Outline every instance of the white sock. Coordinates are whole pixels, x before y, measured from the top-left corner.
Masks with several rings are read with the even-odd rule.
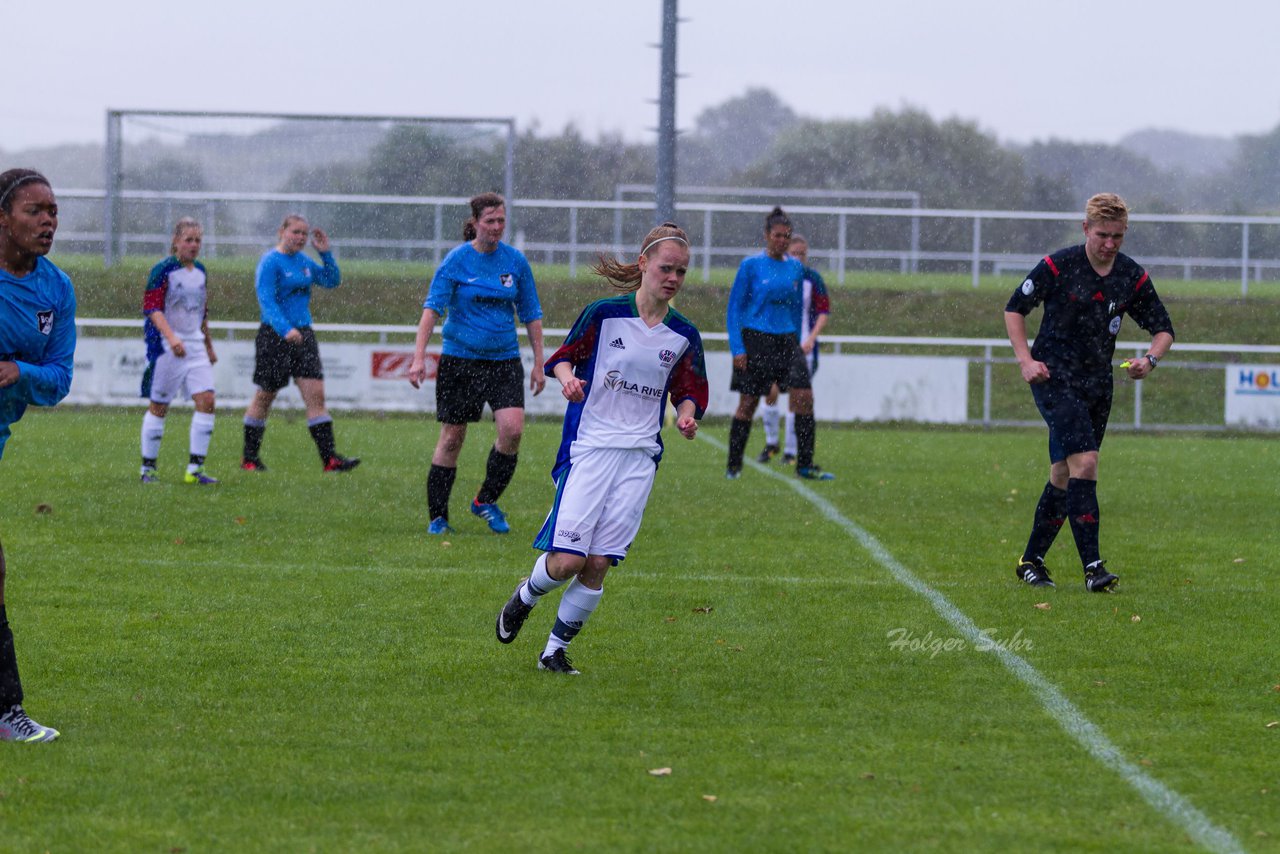
[[[190,454],[201,457],[207,456],[213,430],[215,417],[213,413],[203,413],[198,411],[193,413],[190,427],[189,440]],[[188,463],[188,472],[193,472],[200,466]]]
[[[787,410],[785,420],[785,429],[786,433],[784,453],[793,456],[797,455],[797,442],[795,428],[795,413],[789,410]]]
[[[141,431],[141,456],[145,459],[154,459],[158,458],[165,427],[165,419],[157,416],[148,410],[144,415]]]
[[[772,404],[763,401],[760,406],[766,444],[775,447],[779,444],[779,421],[781,414],[781,409],[776,401]]]
[[[594,590],[586,587],[575,577],[563,594],[557,613],[557,618],[543,653],[543,657],[550,655],[558,649],[565,648],[580,631],[598,605],[603,594],[603,590]]]
[[[542,596],[565,584],[567,580],[557,580],[550,577],[546,569],[548,554],[544,552],[536,561],[529,578],[520,588],[520,596],[525,605],[536,605]]]

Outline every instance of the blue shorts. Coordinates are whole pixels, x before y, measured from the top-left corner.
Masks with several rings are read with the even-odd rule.
[[[1062,380],[1052,378],[1046,382],[1030,385],[1034,400],[1049,429],[1049,454],[1051,462],[1062,462],[1070,455],[1099,450],[1105,433],[1112,404],[1113,388],[1110,374],[1099,377]]]

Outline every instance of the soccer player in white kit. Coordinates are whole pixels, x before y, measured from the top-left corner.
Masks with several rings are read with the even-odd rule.
[[[196,260],[202,245],[202,226],[195,220],[186,216],[176,223],[171,244],[172,255],[154,266],[148,278],[143,303],[148,365],[142,380],[141,395],[150,399],[141,430],[141,483],[159,482],[156,467],[169,404],[185,389],[195,404],[189,435],[189,460],[184,478],[185,484],[214,485],[219,481],[205,473],[204,466],[214,426],[214,364],[218,360],[207,329],[207,276],[204,266]]]
[[[623,265],[613,258],[602,259],[594,269],[625,294],[591,303],[581,314],[564,343],[546,362],[545,373],[558,379],[568,402],[562,440],[552,474],[557,486],[555,501],[533,545],[542,551],[529,577],[522,580],[496,619],[497,640],[509,645],[540,598],[566,583],[554,625],[538,664],[540,669],[577,676],[565,650],[599,604],[607,570],[624,559],[639,528],[663,449],[660,434],[668,396],[676,410],[676,427],[686,439],[694,439],[709,397],[701,338],[694,325],[668,305],[683,284],[690,256],[687,234],[673,223],[665,223],[648,232],[636,263]]]

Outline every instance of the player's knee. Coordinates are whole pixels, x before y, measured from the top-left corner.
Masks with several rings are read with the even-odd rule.
[[[1067,461],[1070,478],[1090,480],[1097,480],[1098,470],[1098,456],[1096,452],[1087,452],[1070,456]]]

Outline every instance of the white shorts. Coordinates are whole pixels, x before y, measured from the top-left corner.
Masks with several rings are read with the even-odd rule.
[[[161,404],[168,404],[185,389],[187,394],[193,398],[197,393],[214,391],[214,369],[209,360],[207,350],[202,342],[200,344],[186,343],[187,356],[179,358],[166,349],[156,360],[152,376],[149,397],[151,401]]]
[[[575,455],[557,483],[555,502],[534,542],[537,549],[583,555],[600,555],[610,557],[616,562],[624,559],[640,527],[644,510],[652,487],[657,467],[650,453],[642,449],[585,449]]]

